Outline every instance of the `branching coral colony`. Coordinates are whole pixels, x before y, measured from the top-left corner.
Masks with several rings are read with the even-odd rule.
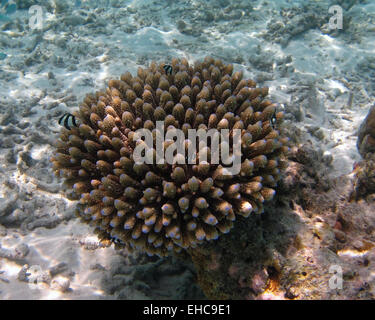
[[[204,241],[217,239],[220,234],[230,232],[237,215],[248,217],[251,212],[259,213],[263,212],[263,202],[272,199],[282,169],[285,165],[288,138],[281,136],[279,129],[283,113],[277,112],[275,104],[265,99],[269,88],[257,88],[253,80],[242,79],[242,72],[233,72],[233,66],[207,56],[203,62],[196,62],[193,66],[185,59],[171,61],[172,72],[166,73],[164,64],[153,63],[146,69],[139,68],[137,76],[133,76],[128,72],[122,75],[120,80],[110,80],[107,89],[85,98],[75,115],[79,124],[68,129],[63,127],[56,145],[57,152],[52,160],[55,173],[63,178],[73,198],[78,199],[77,214],[84,221],[93,225],[100,239],[107,244],[113,241],[120,247],[139,248],[150,254],[165,255],[182,249],[193,248]],[[237,129],[241,129],[241,168],[238,174],[224,175],[225,165],[199,161],[195,164],[138,164],[134,162],[133,151],[138,143],[134,133],[137,129],[144,128],[155,131],[155,121],[164,121],[165,131],[180,129],[186,134],[189,129]],[[210,148],[209,142],[205,150],[209,160]],[[168,141],[164,141],[164,148],[168,148]],[[186,139],[185,146],[192,142]]]

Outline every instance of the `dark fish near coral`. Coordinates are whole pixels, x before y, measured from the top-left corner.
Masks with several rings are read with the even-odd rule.
[[[112,243],[119,244],[123,244],[123,242],[121,241],[122,240],[116,237],[110,237],[110,239],[109,239]]]
[[[277,120],[276,115],[276,108],[273,114],[270,119],[270,123],[272,128],[275,129]]]
[[[58,121],[59,125],[62,125],[63,122],[63,124],[66,129],[71,130],[71,126],[73,126],[77,127],[77,124],[75,116],[69,113],[65,113]]]
[[[164,65],[163,68],[165,70],[166,74],[167,74],[171,75],[173,70],[171,65]]]

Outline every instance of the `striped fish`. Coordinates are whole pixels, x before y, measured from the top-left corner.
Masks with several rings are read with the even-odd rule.
[[[167,74],[171,75],[173,70],[171,65],[164,65],[163,68],[165,70],[166,74]]]
[[[276,115],[276,109],[275,111],[270,119],[270,122],[272,129],[275,129],[277,120]]]
[[[59,125],[64,125],[65,128],[69,130],[71,130],[71,126],[73,126],[77,127],[77,124],[75,116],[69,113],[65,113],[58,121]]]

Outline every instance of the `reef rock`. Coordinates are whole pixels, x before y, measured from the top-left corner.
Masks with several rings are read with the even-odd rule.
[[[357,147],[359,152],[363,158],[366,158],[366,154],[375,152],[375,105],[370,108],[370,110],[368,114],[362,123],[359,130],[358,138],[357,143]]]
[[[370,275],[375,256],[375,204],[364,202],[349,202],[353,183],[352,175],[339,177],[327,183],[323,162],[317,158],[319,154],[312,152],[308,146],[304,145],[292,151],[288,168],[279,186],[278,194],[274,201],[265,207],[265,212],[259,216],[255,214],[246,219],[240,219],[230,234],[224,235],[214,243],[207,243],[189,252],[197,269],[198,281],[207,297],[213,299],[374,299],[375,278]]]

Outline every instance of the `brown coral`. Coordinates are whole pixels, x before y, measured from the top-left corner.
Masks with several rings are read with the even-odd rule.
[[[120,80],[110,80],[106,90],[86,97],[75,115],[80,125],[69,130],[63,128],[57,144],[57,154],[52,160],[55,172],[62,177],[76,198],[80,197],[77,213],[82,219],[94,225],[101,239],[111,239],[123,245],[140,248],[150,254],[166,255],[171,252],[193,247],[204,241],[217,239],[220,234],[229,232],[237,215],[247,217],[252,212],[259,213],[263,212],[263,201],[272,199],[284,162],[283,155],[287,150],[286,143],[288,139],[281,136],[278,128],[283,112],[276,112],[276,106],[264,98],[268,93],[268,88],[256,88],[255,81],[243,79],[242,72],[233,72],[233,66],[207,56],[203,62],[196,62],[194,66],[189,65],[186,59],[173,59],[171,63],[173,70],[172,74],[166,74],[162,64],[153,63],[146,69],[139,68],[137,76],[133,76],[128,72],[122,75]],[[204,162],[193,164],[135,164],[133,157],[133,149],[143,141],[136,139],[134,133],[137,129],[146,128],[155,131],[155,123],[159,120],[164,121],[166,131],[180,129],[186,134],[189,129],[241,129],[241,169],[239,174],[224,175],[225,163],[211,164]],[[204,148],[209,160],[211,152],[209,144]],[[276,118],[276,128],[272,123]],[[169,146],[166,140],[164,147]]]

